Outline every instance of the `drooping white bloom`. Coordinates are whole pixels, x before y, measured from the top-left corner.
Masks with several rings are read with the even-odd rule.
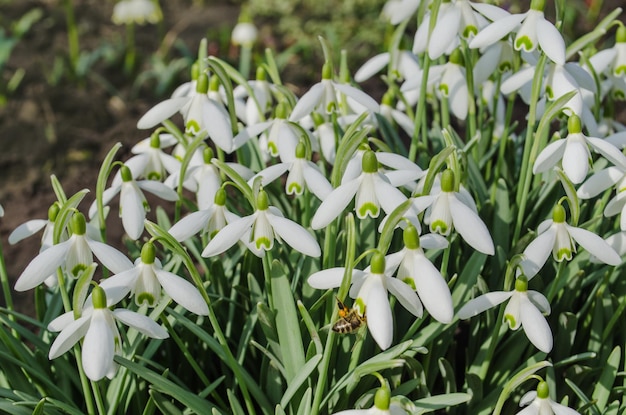
[[[88,266],[93,263],[94,254],[104,266],[113,272],[120,272],[132,267],[132,262],[123,254],[114,248],[91,238],[86,233],[86,224],[85,217],[80,213],[75,213],[70,220],[70,227],[72,234],[66,241],[53,245],[39,253],[29,264],[16,281],[15,291],[25,291],[35,287],[42,283],[60,267],[69,275],[75,278]]]
[[[391,401],[391,395],[389,385],[385,382],[376,392],[374,399],[374,406],[367,409],[358,409],[346,410],[335,413],[335,415],[408,415],[408,412],[400,405]]]
[[[220,187],[215,194],[213,203],[201,209],[186,216],[173,225],[168,231],[177,241],[181,242],[186,240],[204,229],[210,238],[212,238],[229,223],[239,219],[239,216],[227,210],[226,205],[226,192]]]
[[[543,9],[545,5],[545,0],[532,0],[529,12],[518,14],[504,15],[494,21],[479,32],[470,42],[469,47],[474,48],[481,48],[494,43],[498,41],[511,32],[518,31],[513,43],[516,50],[523,50],[529,53],[540,46],[543,52],[554,62],[561,65],[565,63],[565,43],[561,34],[552,23],[545,19]]]
[[[233,96],[235,99],[235,106],[238,117],[243,121],[246,126],[251,126],[260,122],[264,119],[266,114],[270,109],[273,103],[273,97],[272,92],[276,88],[266,80],[266,73],[263,67],[258,67],[256,73],[256,79],[248,81],[246,85],[239,85],[233,89]]]
[[[385,256],[379,252],[372,255],[371,266],[362,271],[357,269],[353,270],[349,297],[356,299],[355,303],[360,309],[361,315],[366,315],[368,328],[374,339],[381,349],[386,349],[391,345],[393,338],[393,318],[388,296],[388,291],[392,293],[407,310],[417,317],[421,317],[423,313],[423,307],[414,289],[402,280],[390,276],[385,264]],[[336,288],[340,286],[346,269],[338,267],[324,270],[312,274],[307,281],[313,288],[320,289]]]
[[[233,29],[231,36],[231,41],[236,45],[240,45],[248,47],[252,46],[256,40],[258,36],[258,31],[256,27],[253,23],[249,22],[242,21],[237,23]]]
[[[389,71],[396,74],[401,79],[406,79],[415,73],[420,70],[418,59],[412,52],[404,50],[397,50],[390,52],[385,52],[374,56],[364,63],[357,71],[354,76],[355,82],[362,82],[370,78],[375,74],[382,70],[385,66],[389,66]]]
[[[84,338],[82,345],[82,363],[84,371],[89,379],[97,381],[106,376],[112,378],[117,368],[113,360],[115,355],[121,355],[122,338],[118,330],[116,320],[127,325],[152,338],[163,339],[169,337],[168,333],[150,318],[135,312],[124,309],[111,310],[107,308],[115,304],[108,300],[104,289],[97,285],[87,300],[79,318],[74,319],[74,310],[64,314],[51,321],[48,327],[49,331],[60,333],[52,345],[49,352],[49,359],[55,359],[71,349],[80,339]]]
[[[131,239],[136,240],[143,234],[144,227],[144,223],[149,206],[142,191],[143,190],[150,192],[165,200],[174,201],[178,200],[178,194],[169,187],[160,182],[152,180],[135,180],[131,171],[125,164],[120,169],[120,175],[115,177],[110,188],[106,189],[103,194],[103,203],[105,206],[120,192],[120,206],[119,215],[122,219],[123,228]],[[93,216],[97,207],[94,201],[90,209],[90,216]]]
[[[405,20],[411,18],[418,8],[422,0],[388,0],[385,4],[382,11],[382,15],[389,19],[389,21],[392,25],[396,25]]]
[[[163,134],[158,130],[148,138],[141,141],[131,148],[131,153],[136,154],[124,163],[129,167],[135,178],[145,178],[150,180],[163,181],[170,175],[180,170],[180,161],[171,155],[166,153],[161,149],[175,145],[177,142],[174,136],[170,134]]]
[[[525,259],[520,263],[524,273],[529,279],[535,276],[545,263],[552,251],[553,258],[558,262],[572,259],[572,254],[576,252],[575,241],[600,261],[609,265],[618,266],[621,262],[619,255],[613,250],[609,244],[596,234],[581,228],[571,226],[565,222],[565,210],[562,206],[557,204],[553,212],[553,219],[544,221],[539,226],[537,231],[538,235],[527,247],[523,252]]]
[[[292,161],[280,163],[270,166],[260,172],[249,180],[249,184],[253,183],[256,177],[262,177],[261,185],[265,186],[275,180],[286,172],[289,172],[285,186],[287,195],[302,195],[305,188],[312,192],[318,199],[323,200],[333,189],[331,185],[319,169],[319,167],[312,162],[305,159],[305,144],[299,143],[296,149],[295,157]]]
[[[425,248],[444,248],[448,246],[447,241],[442,236],[435,234],[428,234],[420,237],[415,226],[409,225],[404,230],[404,239],[405,247],[401,250],[386,257],[387,267],[392,275],[397,269],[397,278],[414,288],[424,306],[436,321],[446,324],[451,322],[454,312],[451,294],[447,284],[440,272],[428,259],[425,255],[421,245]]]
[[[291,220],[284,218],[281,212],[274,206],[269,206],[268,198],[265,190],[260,190],[257,196],[256,211],[251,215],[239,218],[231,222],[215,235],[202,252],[202,257],[210,257],[218,255],[224,252],[244,236],[249,249],[258,256],[263,256],[265,251],[272,249],[275,239],[282,240],[298,251],[308,256],[317,257],[321,254],[321,249],[316,239],[304,228]]]
[[[551,351],[553,344],[552,332],[543,314],[550,314],[550,304],[542,294],[536,291],[528,290],[528,279],[523,275],[519,275],[515,283],[515,289],[509,292],[499,291],[487,293],[471,300],[462,307],[457,313],[460,319],[468,319],[502,303],[509,300],[504,313],[504,320],[512,330],[517,330],[521,326],[531,343],[540,350],[546,353]]]
[[[585,178],[589,169],[590,147],[610,161],[621,168],[626,170],[626,158],[614,145],[599,138],[586,136],[582,133],[580,117],[573,115],[568,118],[568,135],[563,139],[558,140],[545,147],[538,156],[533,166],[533,173],[540,173],[550,170],[560,159],[562,163],[564,172],[571,181],[576,184],[581,183]]]
[[[110,290],[122,298],[130,293],[134,297],[136,305],[146,304],[151,307],[156,306],[161,298],[162,289],[177,303],[186,309],[199,315],[208,315],[208,307],[197,288],[186,280],[173,273],[163,270],[160,262],[155,256],[155,247],[151,242],[147,242],[142,248],[141,257],[136,260],[134,267],[112,276],[101,282],[100,286],[106,291]],[[119,298],[113,298],[114,302]]]
[[[589,199],[595,197],[612,186],[616,188],[616,194],[606,205],[604,211],[604,215],[608,217],[621,213],[620,222],[620,228],[626,231],[626,170],[617,166],[611,166],[595,173],[581,185],[577,191],[577,195],[583,199]]]
[[[492,256],[495,251],[492,239],[486,226],[477,213],[475,204],[468,193],[454,191],[454,172],[448,169],[442,173],[440,192],[434,186],[432,194],[415,198],[414,203],[422,210],[425,201],[427,207],[425,220],[429,225],[430,231],[447,237],[454,228],[468,244],[478,251]]]
[[[158,22],[162,19],[161,11],[155,2],[151,0],[119,0],[115,5],[113,10],[112,19],[114,23],[119,25],[136,23],[142,25],[146,23],[150,23],[154,24]]]
[[[526,408],[517,413],[517,415],[580,415],[578,412],[570,408],[555,402],[549,396],[548,384],[544,381],[540,381],[536,391],[528,391],[520,400],[520,407],[527,406]]]
[[[60,208],[58,203],[53,203],[48,210],[48,219],[32,219],[20,225],[12,231],[8,238],[8,242],[12,245],[17,243],[24,239],[33,235],[43,229],[40,252],[48,248],[53,245],[53,236],[54,224]],[[66,231],[62,236],[63,240],[67,239]]]
[[[363,219],[369,216],[375,218],[379,216],[381,207],[388,214],[406,199],[402,192],[392,185],[383,173],[379,172],[379,167],[376,154],[369,149],[363,154],[362,163],[362,172],[356,177],[342,184],[331,192],[324,200],[312,218],[311,225],[313,229],[320,229],[326,226],[342,213],[351,200],[355,197],[355,210],[358,218]]]
[[[323,113],[330,113],[339,109],[340,105],[338,98],[341,94],[352,99],[368,111],[373,112],[379,112],[379,105],[375,100],[364,92],[350,85],[333,81],[330,66],[325,63],[322,70],[322,80],[318,83],[312,86],[297,102],[289,118],[290,121],[298,121],[315,111]]]
[[[626,97],[626,27],[619,26],[616,33],[614,46],[606,49],[602,50],[589,58],[589,62],[597,75],[603,75],[607,78],[602,81],[602,94],[611,91],[616,99],[624,100]]]

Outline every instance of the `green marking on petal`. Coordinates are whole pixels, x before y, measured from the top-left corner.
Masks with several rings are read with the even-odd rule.
[[[553,100],[554,98],[554,94],[553,90],[550,86],[546,86],[546,95],[549,100]]]
[[[440,84],[439,87],[440,92],[442,93],[444,97],[448,97],[449,93],[449,88],[447,84]]]
[[[431,231],[442,235],[447,236],[450,231],[448,224],[441,220],[436,220],[430,224],[430,229]]]
[[[272,242],[269,238],[265,237],[260,237],[255,240],[255,245],[258,250],[262,250],[262,249],[266,250],[270,250],[272,246]]]
[[[416,285],[414,279],[409,277],[407,277],[401,280],[406,283],[408,285],[414,290],[416,290]]]
[[[196,134],[200,132],[200,128],[199,124],[196,120],[192,119],[186,123],[186,132],[193,134]]]
[[[626,94],[621,90],[615,90],[612,95],[613,95],[614,99],[619,100],[625,100],[626,98]]]
[[[626,74],[626,65],[620,65],[614,69],[614,74],[615,76],[619,76],[625,74]]]
[[[380,211],[379,207],[374,204],[375,203],[368,202],[359,207],[357,211],[357,215],[359,219],[364,219],[368,215],[373,218],[375,218],[379,216]]]
[[[506,314],[504,317],[504,321],[509,325],[509,328],[512,328],[517,326],[515,318],[511,315],[510,314]]]
[[[153,295],[149,293],[145,292],[137,294],[136,297],[136,303],[139,307],[140,306],[145,303],[149,305],[150,306],[154,306],[155,302],[155,299]]]
[[[528,52],[534,50],[536,46],[533,43],[529,37],[525,35],[522,36],[515,39],[515,49],[519,51],[519,50],[523,49]]]
[[[87,269],[87,266],[84,264],[76,264],[78,265],[74,266],[70,272],[72,276],[72,277],[77,278],[83,271]]]
[[[556,258],[557,262],[562,262],[565,258],[565,260],[570,261],[572,258],[572,250],[569,248],[560,248],[556,253]]]
[[[361,316],[365,315],[366,306],[362,298],[358,296],[354,303],[353,307],[358,308],[361,315]]]
[[[468,25],[464,30],[463,33],[463,37],[467,39],[473,34],[474,35],[476,35],[478,32],[478,28],[472,25]]]
[[[271,141],[267,143],[270,154],[273,156],[277,156],[279,154],[278,149],[276,145],[273,141]]]
[[[292,195],[290,194],[294,194],[301,195],[303,192],[303,187],[298,183],[294,182],[290,184],[287,189],[287,194]]]
[[[511,70],[512,70],[512,66],[511,62],[507,61],[508,62],[503,62],[499,65],[499,69],[501,72],[505,72]]]
[[[148,172],[147,178],[150,180],[161,181],[162,175],[158,172],[154,171],[149,173]]]

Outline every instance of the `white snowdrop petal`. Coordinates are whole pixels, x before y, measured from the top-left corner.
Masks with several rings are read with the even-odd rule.
[[[113,311],[114,318],[135,329],[141,333],[153,338],[160,339],[164,339],[170,337],[166,330],[149,317],[129,310],[120,308]]]
[[[500,7],[490,4],[473,2],[469,2],[470,6],[475,10],[488,19],[492,21],[497,21],[506,17],[510,15],[510,13]]]
[[[82,363],[85,373],[90,380],[97,381],[105,377],[113,363],[114,351],[115,347],[113,335],[109,327],[104,313],[111,311],[99,309],[100,310],[94,310],[89,327],[85,336],[82,348]]]
[[[394,277],[384,277],[387,285],[387,289],[397,298],[401,305],[416,317],[421,318],[423,314],[423,307],[417,294],[411,287],[404,282]]]
[[[326,178],[320,171],[314,163],[308,161],[303,164],[303,170],[304,178],[307,188],[317,197],[322,201],[332,192],[333,188],[329,181]]]
[[[55,272],[57,268],[63,264],[73,240],[70,240],[54,245],[38,254],[28,265],[18,278],[14,287],[16,291],[25,291],[35,287],[42,283],[46,278]]]
[[[208,209],[202,210],[190,214],[181,219],[170,228],[167,232],[179,242],[185,241],[206,227],[209,220],[215,211],[212,207]]]
[[[618,148],[623,149],[626,145],[626,131],[622,131],[611,135],[605,138],[605,141],[617,147]]]
[[[249,231],[255,219],[254,214],[246,217],[240,218],[230,223],[217,233],[213,239],[208,244],[202,252],[202,257],[209,257],[218,255],[226,251],[232,246],[244,235],[246,231]]]
[[[186,97],[182,97],[178,98],[172,98],[161,102],[153,107],[145,114],[140,118],[137,124],[137,129],[150,129],[178,112],[191,98]]]
[[[589,62],[595,71],[598,75],[604,72],[613,61],[616,55],[616,50],[613,48],[600,51],[589,58]]]
[[[75,320],[73,318],[73,312],[66,313],[72,320],[72,322],[66,325],[50,347],[49,355],[49,359],[53,359],[63,354],[72,348],[80,339],[84,337],[89,327],[90,316],[85,316]],[[49,325],[49,330],[54,331],[51,329]],[[56,323],[52,327],[56,327]]]
[[[461,71],[459,67],[453,81],[449,86],[449,97],[448,101],[453,114],[461,120],[465,120],[468,111],[469,103],[468,104],[469,97],[467,84],[464,72]]]
[[[377,73],[383,69],[390,61],[390,54],[387,52],[385,52],[374,56],[364,63],[357,71],[354,76],[354,80],[359,83],[364,81],[370,78]]]
[[[439,18],[430,36],[428,46],[429,57],[434,60],[438,59],[448,48],[456,38],[458,34],[457,29],[459,28],[461,20],[461,12],[460,7],[452,6],[447,8],[443,14],[440,12]]]
[[[526,248],[523,253],[526,258],[521,263],[522,268],[526,277],[529,279],[533,278],[546,262],[552,251],[556,237],[556,228],[550,228],[544,232],[539,234]]]
[[[156,181],[152,180],[142,180],[137,182],[137,184],[140,188],[145,190],[165,200],[170,201],[174,201],[178,200],[178,194],[172,189],[161,182]]]
[[[47,326],[47,330],[53,332],[59,332],[61,331],[70,324],[75,321],[73,310],[62,314],[51,321]]]
[[[536,68],[533,66],[529,66],[520,70],[504,80],[501,85],[500,91],[505,95],[508,95],[513,92],[516,91],[532,81]]]
[[[587,230],[567,225],[565,225],[571,237],[591,254],[595,256],[599,260],[609,265],[618,266],[621,262],[621,258],[613,249],[610,245],[599,236]]]
[[[308,277],[307,281],[310,286],[317,289],[326,289],[335,288],[340,286],[345,272],[345,268],[341,267],[336,267],[319,271],[312,274]]]
[[[626,170],[626,156],[615,146],[609,142],[605,140],[597,138],[591,137],[587,137],[587,141],[592,148],[597,152],[603,156],[612,163],[619,167],[623,170]]]
[[[523,14],[513,14],[497,20],[487,26],[476,34],[469,44],[470,48],[481,48],[492,44],[498,41],[511,32],[519,25],[526,15],[525,13]]]
[[[208,315],[209,312],[207,304],[198,290],[193,284],[173,273],[162,270],[156,270],[156,277],[166,293],[177,303],[179,304],[189,311],[199,315]]]
[[[48,221],[43,219],[33,219],[35,220],[30,220],[20,225],[12,231],[8,238],[8,242],[12,245],[34,234],[45,227],[48,223]]]
[[[525,297],[521,295],[520,300],[520,317],[522,321],[522,326],[526,335],[531,343],[540,350],[546,353],[551,352],[553,345],[553,339],[551,330],[546,320],[539,310]]]
[[[239,132],[233,139],[233,143],[232,147],[234,151],[243,145],[252,138],[257,136],[267,129],[272,125],[274,121],[264,121],[266,122],[257,123],[239,131]]]
[[[120,198],[120,215],[122,218],[122,223],[125,231],[131,239],[136,240],[140,237],[144,229],[144,221],[146,213],[143,203],[144,199],[143,196],[135,183],[124,183],[122,186]]]
[[[575,141],[567,140],[562,160],[563,169],[568,178],[575,184],[581,183],[587,175],[589,164],[588,160],[589,158],[589,152],[586,143],[582,141]]]
[[[551,310],[551,306],[546,297],[542,294],[536,291],[528,290],[527,295],[532,304],[538,308],[542,313],[546,314],[550,314]]]
[[[105,290],[107,301],[107,305],[111,304],[115,304],[120,301],[129,294],[129,293],[134,287],[140,272],[139,267],[134,267],[114,275],[108,278],[104,279],[100,282],[100,287]]]
[[[549,405],[555,415],[580,415],[580,413],[573,409],[557,403],[551,400],[549,400]]]
[[[317,241],[314,236],[301,226],[291,220],[274,215],[269,214],[267,217],[275,232],[289,245],[300,252],[313,257],[319,257],[321,254],[321,249]]]
[[[262,170],[254,176],[248,180],[248,184],[252,187],[254,180],[258,177],[262,177],[261,184],[264,187],[278,178],[283,174],[288,171],[291,163],[277,163],[266,168]]]
[[[228,114],[221,105],[210,99],[203,102],[203,106],[206,122],[204,125],[209,136],[213,142],[227,153],[231,153],[233,150],[233,139],[232,130]]]
[[[382,179],[380,175],[374,175],[373,178],[374,186],[376,197],[384,211],[388,214],[390,213],[401,204],[407,200],[407,197],[399,190]]]
[[[311,227],[314,229],[319,229],[323,228],[332,222],[335,218],[341,214],[353,198],[357,191],[361,181],[360,176],[355,179],[343,184],[334,190],[329,194],[327,196],[318,208],[311,221]]]
[[[614,216],[620,213],[626,204],[626,192],[620,192],[607,203],[603,212],[604,216],[609,217]]]
[[[468,319],[498,305],[510,298],[513,294],[513,292],[496,291],[484,294],[469,301],[458,310],[457,315],[460,319]]]
[[[422,254],[416,255],[414,264],[415,268],[414,283],[415,283],[417,292],[424,306],[432,316],[433,318],[442,323],[447,324],[452,321],[454,312],[451,294],[447,284],[436,267]]]
[[[362,105],[372,112],[379,112],[380,108],[379,104],[370,96],[366,93],[352,86],[347,84],[333,83],[334,88],[340,91],[340,92],[353,99],[358,103]]]
[[[393,319],[388,297],[387,292],[380,278],[376,276],[369,276],[360,291],[366,290],[365,284],[367,284],[367,297],[365,298],[367,321],[368,328],[373,338],[382,350],[386,350],[391,345],[393,337]]]
[[[133,263],[123,253],[112,247],[101,242],[85,238],[91,250],[104,266],[116,274],[133,267]]]
[[[559,65],[563,65],[565,62],[565,43],[561,34],[552,23],[542,17],[537,19],[536,24],[537,36],[539,44],[544,53],[554,62]]]
[[[578,188],[577,193],[578,196],[583,199],[588,199],[593,198],[618,182],[625,177],[626,172],[617,167],[612,166],[601,170],[597,172],[590,177]]]
[[[566,145],[567,140],[561,139],[547,145],[538,155],[533,166],[533,172],[534,174],[546,172],[557,164],[559,160],[561,160],[565,151]]]
[[[486,226],[482,220],[468,207],[460,201],[453,194],[449,198],[449,202],[453,223],[457,231],[469,245],[480,252],[491,255],[495,252],[492,239]]]
[[[447,248],[449,244],[446,238],[441,235],[434,233],[431,233],[420,236],[420,244],[423,249],[443,249]]]
[[[324,85],[321,83],[317,83],[310,88],[298,101],[294,107],[291,114],[289,118],[290,121],[299,121],[314,110],[320,102],[324,93]]]

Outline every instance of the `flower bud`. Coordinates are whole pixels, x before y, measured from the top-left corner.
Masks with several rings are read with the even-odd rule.
[[[78,212],[71,217],[70,222],[70,228],[73,234],[78,235],[84,235],[86,232],[86,221],[85,217],[82,213]]]
[[[155,252],[156,250],[154,244],[150,242],[148,242],[143,245],[141,252],[141,259],[142,263],[147,264],[153,264],[155,260]]]
[[[455,176],[453,170],[449,169],[447,169],[443,171],[441,178],[441,190],[444,192],[453,192],[454,190]]]
[[[376,392],[374,400],[374,406],[378,409],[382,411],[388,411],[390,404],[390,398],[391,396],[389,388],[385,385],[380,387]]]
[[[374,274],[384,274],[385,270],[385,256],[381,252],[378,252],[374,253],[371,259],[370,265],[371,273]]]
[[[209,86],[209,79],[207,74],[205,73],[200,73],[198,76],[196,87],[196,92],[200,94],[205,94],[208,92]]]
[[[374,173],[378,171],[378,163],[376,155],[373,150],[368,150],[363,154],[362,161],[362,169],[364,173]]]
[[[537,387],[537,397],[541,399],[547,399],[549,396],[549,388],[547,382],[544,381],[540,381]]]
[[[561,223],[565,222],[565,219],[566,215],[565,210],[563,206],[559,204],[556,204],[553,210],[553,222],[557,223]]]
[[[269,203],[267,194],[264,190],[260,190],[257,196],[256,203],[257,201],[257,210],[267,210],[269,206]]]
[[[420,244],[419,235],[417,230],[413,224],[409,224],[404,230],[403,235],[404,244],[407,249],[420,249]]]

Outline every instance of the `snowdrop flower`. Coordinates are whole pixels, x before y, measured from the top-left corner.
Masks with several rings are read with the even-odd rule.
[[[218,255],[226,251],[245,235],[250,235],[246,239],[249,248],[258,256],[263,256],[264,252],[272,249],[275,239],[283,240],[294,249],[308,256],[317,257],[321,255],[321,249],[317,241],[306,229],[294,222],[283,217],[281,212],[273,206],[269,206],[268,198],[266,192],[261,189],[257,196],[255,213],[251,215],[237,219],[231,222],[215,235],[202,252],[202,257],[210,257]]]
[[[420,4],[421,0],[388,0],[383,7],[382,15],[386,17],[392,25],[396,25],[409,18],[416,12]]]
[[[258,31],[256,27],[253,23],[246,21],[239,21],[233,29],[231,36],[232,43],[236,45],[250,47],[254,44],[258,36]]]
[[[626,252],[626,231],[621,231],[608,237],[605,241],[619,254],[617,255],[623,256]],[[595,257],[591,257],[592,262],[598,262]]]
[[[120,175],[115,177],[110,188],[106,189],[103,194],[103,204],[106,205],[111,201],[114,196],[120,193],[119,212],[124,229],[130,238],[137,240],[143,232],[144,228],[144,223],[149,206],[143,193],[142,189],[154,194],[163,199],[169,201],[176,201],[179,195],[173,190],[161,182],[150,180],[135,180],[131,171],[125,164],[120,169]],[[94,202],[91,207],[90,212],[91,217],[97,207]]]
[[[589,58],[589,62],[597,75],[604,74],[608,77],[603,84],[603,92],[608,91],[613,91],[613,96],[619,99],[626,99],[626,84],[625,80],[626,72],[626,27],[622,25],[617,28],[615,43],[613,47],[602,50]]]
[[[120,0],[115,5],[113,11],[112,20],[116,25],[137,23],[141,25],[147,23],[145,22],[154,24],[158,22],[162,19],[161,11],[155,2],[151,0]]]
[[[508,42],[504,41],[499,41],[482,49],[480,58],[475,62],[473,70],[473,77],[476,85],[482,85],[497,71],[504,73],[511,70],[513,67],[513,60],[514,58],[512,45]]]
[[[528,279],[523,275],[519,275],[515,282],[515,290],[508,292],[498,291],[485,294],[471,300],[458,311],[459,319],[468,319],[502,303],[509,300],[504,313],[504,320],[513,331],[522,327],[530,342],[540,350],[546,353],[550,352],[553,346],[552,332],[543,314],[550,314],[550,306],[548,301],[540,292],[528,290]]]
[[[93,254],[107,268],[116,273],[132,267],[132,264],[128,258],[116,249],[105,244],[94,240],[86,234],[86,219],[81,213],[75,213],[70,220],[71,237],[67,240],[42,251],[32,260],[17,280],[15,286],[15,291],[25,291],[35,287],[43,282],[61,266],[71,277],[76,277],[88,266],[93,263]]]
[[[357,269],[353,270],[352,283],[349,294],[351,298],[356,298],[355,302],[362,316],[367,312],[367,326],[374,339],[381,349],[385,350],[390,346],[393,338],[393,318],[388,296],[388,291],[392,293],[407,310],[417,317],[421,317],[423,313],[423,308],[414,289],[402,280],[390,276],[386,268],[384,255],[378,251],[372,257],[370,266],[362,271]],[[310,286],[317,289],[325,289],[336,288],[340,286],[346,269],[338,267],[324,270],[312,274],[307,280]]]
[[[518,31],[513,43],[515,50],[533,51],[539,46],[552,62],[562,65],[565,63],[565,43],[561,34],[552,23],[545,19],[543,10],[545,6],[545,0],[532,0],[529,12],[509,15],[500,17],[480,31],[470,42],[469,47],[474,48],[481,48],[494,43],[498,41],[511,32]]]
[[[179,242],[185,241],[200,231],[205,230],[209,237],[212,238],[229,223],[239,219],[239,216],[227,210],[226,205],[227,196],[223,188],[219,188],[215,194],[213,204],[190,214],[180,220],[170,228],[168,232]]]
[[[112,379],[117,367],[113,360],[115,355],[121,355],[122,339],[117,327],[116,320],[127,325],[150,337],[158,339],[164,339],[169,337],[168,333],[160,326],[148,317],[126,309],[117,309],[112,311],[108,307],[114,305],[107,298],[105,291],[101,286],[95,286],[82,311],[81,316],[75,320],[73,311],[64,314],[51,321],[47,330],[60,333],[51,346],[49,353],[49,360],[57,358],[72,348],[78,341],[84,337],[82,345],[82,363],[85,374],[93,381],[97,381],[106,376]]]
[[[448,325],[452,320],[454,311],[451,294],[447,284],[440,272],[426,257],[421,245],[425,248],[446,248],[448,244],[444,237],[436,234],[430,234],[420,237],[417,228],[410,224],[403,230],[404,245],[403,249],[386,257],[387,267],[392,273],[398,270],[397,278],[414,288],[424,306],[435,320]]]
[[[447,98],[452,112],[457,119],[464,120],[467,116],[469,101],[470,98],[465,75],[465,69],[463,65],[463,57],[460,50],[456,49],[450,56],[448,62],[443,65],[443,71],[437,86],[439,92],[443,97]]]
[[[616,196],[611,199],[605,207],[604,214],[607,217],[614,216],[621,212],[620,223],[621,230],[626,230],[626,191],[626,170],[620,167],[613,166],[601,170],[594,174],[580,186],[577,192],[578,196],[583,199],[589,199],[598,195],[610,187],[615,186],[616,192]]]
[[[313,229],[322,229],[340,215],[353,198],[355,198],[355,210],[358,218],[363,219],[369,216],[376,219],[379,215],[381,207],[387,214],[407,199],[405,195],[391,184],[384,174],[380,172],[376,154],[369,149],[363,154],[362,163],[362,172],[355,178],[343,183],[327,196],[317,210],[312,219],[311,225]]]
[[[305,159],[306,150],[303,143],[299,143],[296,149],[296,157],[290,162],[279,163],[266,168],[250,179],[248,183],[252,185],[256,177],[262,177],[261,185],[265,187],[286,172],[289,172],[285,186],[287,195],[302,195],[305,189],[311,191],[318,199],[323,200],[333,189],[331,185],[322,173],[317,165],[310,161]]]
[[[540,381],[536,391],[531,391],[525,394],[520,400],[520,406],[527,406],[526,408],[517,413],[517,415],[580,415],[579,412],[565,406],[557,403],[549,397],[549,388],[547,382],[543,381]]]
[[[115,292],[121,299],[130,293],[135,299],[135,303],[139,306],[146,304],[151,307],[156,306],[160,300],[162,289],[177,303],[186,309],[199,315],[208,315],[208,307],[197,288],[186,280],[173,273],[163,270],[161,263],[155,256],[155,248],[153,243],[148,242],[142,247],[141,255],[135,263],[134,267],[112,276],[101,282],[100,287],[106,291]],[[115,303],[119,298],[113,298]]]
[[[577,227],[571,226],[565,222],[565,210],[562,206],[557,204],[553,211],[553,218],[542,222],[539,226],[537,231],[538,235],[526,248],[523,253],[526,258],[520,263],[524,273],[529,279],[535,276],[545,263],[552,251],[553,258],[558,262],[572,259],[572,254],[576,252],[575,241],[600,261],[609,265],[618,266],[621,262],[621,258],[606,241],[594,233]]]
[[[390,66],[389,70],[401,79],[405,79],[420,70],[418,59],[412,52],[404,50],[397,50],[390,52],[385,52],[374,56],[364,63],[357,71],[354,76],[355,82],[362,82],[370,78],[388,65]]]
[[[414,127],[414,122],[405,112],[395,109],[392,105],[393,97],[393,92],[389,91],[383,96],[380,107],[380,114],[387,120],[391,123],[396,123],[408,136],[412,136]]]
[[[368,409],[360,409],[346,410],[335,413],[335,415],[408,415],[408,413],[401,405],[391,402],[391,393],[388,384],[385,383],[377,390],[374,399],[374,406]]]
[[[167,176],[180,170],[180,161],[174,157],[162,151],[162,149],[173,145],[177,143],[175,137],[170,134],[163,134],[158,128],[149,138],[142,140],[131,149],[131,153],[136,154],[124,163],[132,170],[133,177],[159,181],[163,181]]]
[[[427,222],[431,231],[447,237],[454,228],[468,244],[478,251],[491,256],[495,252],[492,239],[486,226],[477,213],[475,204],[468,193],[454,191],[455,178],[453,170],[447,169],[441,175],[441,190],[437,193],[416,198],[414,202],[421,207],[423,197],[429,204],[426,212]]]
[[[213,142],[227,153],[233,152],[233,138],[229,114],[220,102],[210,98],[208,93],[213,92],[214,97],[219,86],[217,77],[212,77],[210,83],[208,76],[203,73],[198,76],[195,93],[185,96],[174,97],[161,102],[152,108],[140,118],[137,124],[137,128],[142,129],[152,128],[180,111],[183,117],[187,134],[196,135],[204,130]]]
[[[626,157],[615,146],[604,140],[593,137],[588,137],[582,134],[581,121],[579,117],[575,115],[571,115],[568,120],[568,135],[563,139],[558,140],[545,147],[537,157],[533,166],[533,174],[545,172],[552,168],[560,160],[561,160],[565,174],[573,183],[578,184],[584,180],[588,172],[590,155],[589,147],[603,156],[614,164],[626,170]]]
[[[59,212],[60,208],[59,204],[55,201],[48,210],[48,219],[32,219],[20,225],[12,231],[8,238],[9,244],[13,245],[28,237],[33,235],[42,229],[44,229],[41,241],[41,245],[40,252],[52,246],[53,244],[53,233],[55,221]],[[66,233],[62,237],[63,239],[67,239]]]
[[[338,98],[341,94],[352,99],[367,110],[374,113],[379,112],[379,106],[377,102],[364,92],[348,84],[340,83],[333,81],[330,64],[324,63],[322,71],[322,80],[318,83],[312,86],[300,99],[296,104],[288,120],[296,122],[300,120],[314,111],[318,111],[322,113],[330,113],[339,109],[340,105]]]
[[[273,85],[266,80],[266,73],[262,66],[256,69],[256,79],[247,82],[247,88],[243,85],[239,85],[233,89],[233,95],[235,100],[237,116],[248,126],[254,125],[260,122],[264,119],[265,115],[272,105],[273,97],[272,98]],[[241,102],[245,99],[245,103]]]

